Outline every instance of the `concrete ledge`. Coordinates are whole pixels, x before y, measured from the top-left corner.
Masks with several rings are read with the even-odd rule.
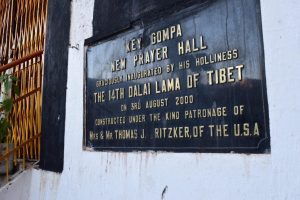
[[[30,169],[28,169],[28,170],[20,172],[13,180],[9,182],[0,189],[0,199],[3,200],[17,200],[21,199],[23,200],[27,200],[29,199],[31,183],[32,170]]]

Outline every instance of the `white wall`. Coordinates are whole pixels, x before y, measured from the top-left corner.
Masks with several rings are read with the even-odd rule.
[[[190,153],[157,153],[149,152],[127,153],[82,152],[83,119],[83,77],[84,39],[92,36],[93,1],[77,0],[72,2],[72,18],[70,43],[74,46],[79,45],[79,49],[69,48],[68,83],[66,113],[64,169],[62,175],[33,169],[31,190],[29,199],[59,199],[63,200],[72,199],[112,199],[116,200],[123,199],[137,200],[146,199],[162,199],[162,192],[167,185],[167,188],[163,199],[173,200],[180,199],[198,200],[213,199],[254,199],[258,200],[275,199],[300,199],[300,119],[299,114],[300,68],[300,0],[261,0],[267,86],[269,106],[271,141],[272,154],[262,155],[224,154]]]

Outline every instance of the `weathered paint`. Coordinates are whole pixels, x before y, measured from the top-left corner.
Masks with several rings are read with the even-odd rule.
[[[64,139],[65,117],[66,93],[67,78],[68,56],[70,21],[71,10],[70,5],[70,1],[52,0],[48,2],[48,15],[46,36],[45,43],[44,63],[43,80],[42,114],[42,118],[41,139],[40,168],[46,170],[57,172],[62,172],[63,168],[64,150]]]
[[[84,40],[92,35],[93,1],[76,0],[72,2],[72,10],[70,44],[79,48],[69,48],[68,80],[65,133],[64,171],[60,174],[38,170],[32,170],[30,199],[131,199],[171,199],[187,199],[191,200],[208,199],[300,199],[300,180],[299,176],[300,166],[300,130],[298,113],[300,112],[298,100],[300,86],[298,77],[300,62],[299,58],[300,46],[300,12],[300,3],[296,0],[287,1],[281,0],[261,0],[267,86],[269,105],[271,141],[272,154],[258,155],[232,154],[182,153],[143,152],[125,153],[90,152],[82,150],[83,118],[83,88]]]

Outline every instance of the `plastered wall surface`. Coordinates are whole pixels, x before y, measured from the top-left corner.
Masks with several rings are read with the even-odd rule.
[[[170,200],[183,199],[195,200],[218,199],[254,199],[258,200],[275,199],[300,199],[300,125],[299,108],[300,40],[300,2],[296,0],[261,0],[261,4],[265,57],[265,63],[269,106],[271,145],[271,154],[258,155],[234,154],[184,153],[141,152],[127,153],[88,152],[82,150],[83,126],[83,80],[84,58],[84,40],[92,36],[93,1],[75,0],[72,5],[68,74],[66,109],[64,171],[60,174],[38,170],[32,170],[31,185],[28,199],[56,199],[65,200],[100,199],[111,200],[127,199],[132,200],[153,199],[166,199]]]
[[[12,200],[25,199],[29,199],[30,194],[31,180],[32,175],[32,171],[29,169],[30,170],[23,171],[17,174],[15,174],[15,176],[12,181],[6,183],[3,187],[3,184],[0,189],[0,199],[3,200]]]

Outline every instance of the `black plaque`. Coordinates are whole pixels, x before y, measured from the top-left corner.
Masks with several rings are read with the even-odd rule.
[[[186,9],[148,25],[135,27],[130,30],[93,44],[86,46],[85,112],[84,147],[91,150],[107,150],[120,151],[143,150],[190,152],[229,152],[262,153],[270,151],[270,144],[268,118],[268,107],[266,94],[264,62],[259,1],[219,0],[205,7],[195,6]]]

